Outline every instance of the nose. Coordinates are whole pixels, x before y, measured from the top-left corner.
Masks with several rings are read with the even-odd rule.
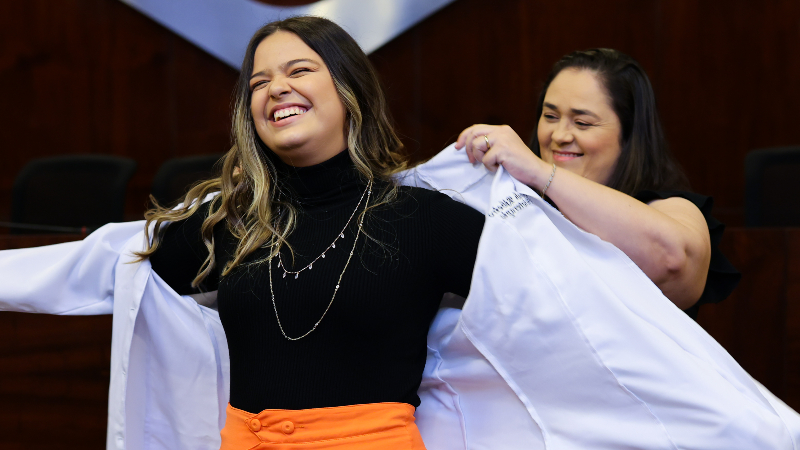
[[[570,143],[574,138],[571,128],[568,121],[564,120],[560,120],[556,126],[552,134],[552,140],[559,145],[564,145]]]
[[[269,88],[269,93],[270,97],[277,99],[291,92],[292,90],[291,86],[288,81],[287,77],[280,76],[276,76],[270,83]]]

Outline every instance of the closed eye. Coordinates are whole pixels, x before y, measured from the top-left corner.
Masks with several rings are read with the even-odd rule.
[[[544,113],[543,115],[546,119],[551,120],[557,120],[558,118],[555,114],[549,113]]]
[[[251,84],[250,88],[251,92],[256,90],[268,84],[268,81],[266,80],[261,80]]]
[[[300,75],[306,72],[311,72],[311,69],[307,68],[298,68],[294,70],[291,73],[292,76]]]

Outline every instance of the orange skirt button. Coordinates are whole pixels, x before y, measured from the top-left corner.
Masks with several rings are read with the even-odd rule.
[[[286,434],[292,434],[295,428],[294,424],[290,421],[284,421],[281,425],[281,430]]]

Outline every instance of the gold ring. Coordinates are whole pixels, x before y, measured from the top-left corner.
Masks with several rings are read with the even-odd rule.
[[[485,135],[483,136],[486,143],[486,147],[487,147],[486,151],[489,151],[490,147],[489,139],[488,139],[487,135]]]

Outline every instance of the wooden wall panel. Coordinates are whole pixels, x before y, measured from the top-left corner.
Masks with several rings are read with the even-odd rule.
[[[461,130],[474,123],[509,124],[527,140],[535,126],[534,107],[542,83],[554,62],[563,55],[576,49],[602,46],[622,48],[631,47],[627,51],[644,55],[644,64],[653,53],[654,41],[649,29],[656,12],[655,3],[630,0],[617,0],[608,4],[609,8],[624,17],[611,21],[597,21],[597,12],[590,1],[575,2],[566,39],[562,21],[553,21],[552,17],[563,16],[565,7],[557,3],[514,1],[494,2],[490,8],[484,1],[459,0],[370,55],[384,81],[392,110],[407,146],[416,159],[425,159],[453,141]],[[630,20],[631,25],[619,28],[620,21]],[[641,16],[650,18],[650,22],[640,20]]]
[[[684,166],[696,191],[715,196],[717,216],[730,225],[743,225],[744,155],[753,148],[800,143],[793,128],[793,105],[800,104],[800,12],[800,1],[786,0],[716,2],[643,0],[552,2],[537,0],[510,0],[499,2],[460,0],[448,6],[371,55],[383,77],[398,127],[415,159],[426,159],[451,142],[463,128],[477,122],[510,124],[527,141],[535,127],[534,106],[542,82],[554,62],[570,51],[595,47],[614,47],[638,59],[653,81],[666,131],[677,160]]]
[[[731,225],[742,224],[744,155],[751,148],[799,143],[793,131],[792,109],[800,100],[800,3],[793,0],[703,2],[696,0],[628,0],[556,2],[537,0],[509,0],[498,2],[459,0],[448,6],[371,55],[383,77],[400,134],[415,159],[425,159],[453,140],[464,127],[476,122],[511,124],[527,141],[534,127],[533,106],[543,79],[556,59],[573,50],[601,46],[615,47],[636,57],[649,73],[656,89],[669,140],[697,190],[715,196],[718,216]],[[229,105],[236,72],[117,0],[33,0],[25,2],[3,2],[0,6],[0,94],[5,163],[0,169],[0,220],[8,218],[10,186],[16,173],[30,158],[71,153],[105,153],[133,157],[141,166],[131,183],[126,213],[132,218],[140,216],[154,171],[165,160],[174,156],[223,152],[229,145]]]
[[[742,224],[744,185],[743,161],[747,151],[757,148],[800,144],[791,111],[800,101],[800,87],[797,82],[800,70],[800,2],[789,0],[773,0],[761,2],[738,0],[723,3],[688,0],[661,3],[661,18],[662,40],[659,50],[661,65],[658,71],[661,108],[668,136],[676,155],[686,169],[696,191],[714,195],[717,214],[720,219],[732,225]]]
[[[105,449],[111,339],[111,316],[72,317],[0,312],[0,449],[49,449],[55,446],[65,449]],[[58,426],[56,433],[43,433],[44,427]]]
[[[34,158],[66,154],[95,153],[134,158],[140,166],[130,183],[125,214],[130,218],[139,218],[144,210],[151,181],[158,167],[169,158],[194,154],[222,153],[229,148],[229,100],[237,75],[236,71],[117,0],[31,0],[0,3],[0,36],[2,47],[0,58],[0,127],[2,131],[4,164],[0,165],[0,221],[8,219],[10,207],[10,191],[15,176],[24,164]]]

